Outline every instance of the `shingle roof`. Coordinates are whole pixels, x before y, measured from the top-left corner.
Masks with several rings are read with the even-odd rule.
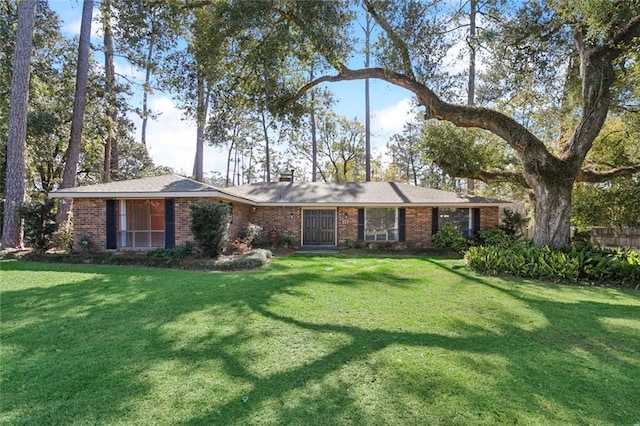
[[[217,189],[210,185],[177,175],[164,175],[124,181],[113,182],[54,190],[50,195],[55,198],[68,198],[87,197],[89,196],[97,198],[111,196],[146,196],[159,195],[192,193],[194,195],[204,195],[218,194]]]
[[[308,206],[313,205],[328,206],[405,205],[403,204],[444,206],[463,205],[467,206],[480,205],[498,205],[506,202],[479,197],[463,195],[451,192],[399,183],[379,182],[356,183],[286,182],[249,184],[226,188],[219,188],[177,175],[166,175],[153,177],[61,189],[52,192],[50,196],[54,198],[121,198],[218,197],[261,205],[297,205]]]
[[[499,200],[493,200],[475,196],[467,196],[451,192],[399,183],[386,182],[350,183],[321,183],[301,182],[297,183],[279,182],[277,183],[258,183],[226,188],[222,191],[237,197],[249,199],[259,204],[272,205],[324,205],[328,206],[343,205],[400,205],[405,204],[428,205],[470,205],[505,204]]]

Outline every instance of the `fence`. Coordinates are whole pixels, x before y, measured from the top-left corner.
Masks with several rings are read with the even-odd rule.
[[[613,247],[627,247],[635,249],[640,249],[640,228],[633,228],[629,227],[621,228],[597,227],[591,227],[591,240],[594,245]]]

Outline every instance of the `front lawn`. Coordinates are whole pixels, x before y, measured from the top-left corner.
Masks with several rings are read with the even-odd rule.
[[[0,261],[1,317],[0,392],[0,424],[284,424],[288,425],[335,424],[639,424],[640,416],[640,291],[551,285],[525,280],[481,277],[470,271],[458,260],[431,257],[291,256],[276,259],[264,270],[240,273],[198,272],[110,266],[42,264],[18,261]]]

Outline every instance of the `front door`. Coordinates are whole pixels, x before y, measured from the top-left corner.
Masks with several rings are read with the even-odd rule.
[[[335,210],[303,210],[303,245],[335,245]]]

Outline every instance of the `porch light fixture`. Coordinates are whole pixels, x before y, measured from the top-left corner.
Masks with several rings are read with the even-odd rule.
[[[347,220],[348,220],[348,214],[346,211],[344,214],[344,219]]]
[[[294,219],[294,214],[292,211],[289,216],[290,219]]]

